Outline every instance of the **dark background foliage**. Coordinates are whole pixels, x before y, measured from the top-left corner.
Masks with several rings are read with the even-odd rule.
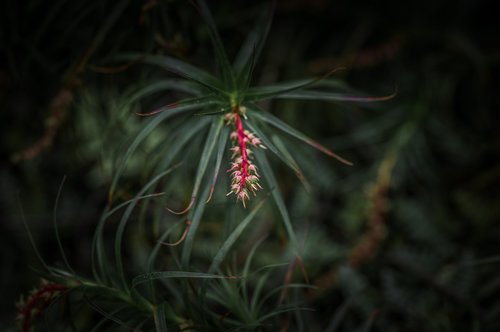
[[[499,245],[500,241],[500,138],[498,127],[498,103],[500,51],[498,40],[499,29],[491,1],[356,1],[297,0],[278,1],[271,32],[253,82],[259,84],[323,74],[333,68],[346,67],[336,75],[358,89],[374,95],[390,94],[397,85],[398,95],[389,102],[368,106],[275,102],[268,106],[282,119],[355,162],[355,167],[346,167],[298,146],[305,156],[301,161],[312,186],[312,204],[297,187],[297,180],[284,168],[279,180],[297,228],[320,229],[328,244],[313,250],[339,249],[343,254],[326,264],[315,251],[305,263],[320,291],[308,299],[317,312],[312,314],[310,330],[332,330],[338,322],[329,318],[342,307],[348,310],[339,324],[347,332],[367,321],[375,331],[497,331],[500,327]],[[120,146],[120,129],[124,136],[127,130],[110,114],[109,105],[124,89],[155,73],[148,67],[134,65],[118,73],[104,73],[98,68],[108,56],[127,51],[165,53],[214,71],[212,51],[203,23],[191,5],[184,1],[131,1],[121,10],[116,1],[5,1],[0,4],[0,152],[1,220],[0,224],[1,286],[0,330],[13,326],[16,299],[38,283],[37,263],[23,226],[25,218],[44,257],[50,262],[58,260],[52,222],[54,201],[63,177],[67,177],[57,215],[62,238],[75,269],[88,273],[91,236],[106,198],[109,177],[105,165]],[[210,1],[210,5],[229,55],[234,55],[258,15],[267,8],[265,1]],[[118,127],[118,134],[98,149],[100,128]],[[46,144],[26,154],[19,154],[44,137]],[[94,100],[93,107],[80,107],[88,98]]]

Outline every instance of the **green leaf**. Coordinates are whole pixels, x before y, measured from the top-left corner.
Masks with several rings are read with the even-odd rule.
[[[197,230],[206,205],[206,201],[208,197],[210,187],[206,186],[202,192],[198,201],[194,208],[190,210],[188,216],[188,220],[191,220],[191,225],[187,234],[183,247],[181,257],[181,263],[184,268],[188,267],[195,235]]]
[[[278,97],[278,96],[298,90],[304,89],[308,87],[312,86],[324,80],[342,68],[338,68],[320,77],[310,79],[287,82],[280,83],[272,85],[250,88],[245,96],[245,101],[249,102],[254,101],[259,101]]]
[[[155,174],[162,171],[170,166],[178,154],[183,150],[185,146],[195,135],[200,134],[205,126],[206,126],[210,123],[210,119],[206,118],[200,118],[195,121],[192,118],[189,125],[179,126],[175,133],[169,141],[164,144],[169,149],[164,153],[164,157],[159,163],[155,170]]]
[[[276,155],[279,158],[289,167],[294,171],[298,179],[303,183],[306,188],[310,188],[305,178],[301,169],[288,152],[284,146],[278,148],[272,141],[276,140],[277,136],[273,136],[272,140],[268,138],[266,134],[255,124],[248,120],[245,123],[251,131],[258,135],[257,136],[263,143],[263,145]]]
[[[264,199],[258,203],[246,217],[233,231],[227,238],[213,259],[209,269],[208,268],[208,273],[212,273],[217,270],[231,248],[243,232],[253,219],[256,214],[262,206],[264,202]]]
[[[369,103],[373,102],[390,100],[396,96],[397,92],[391,94],[386,96],[358,96],[349,94],[341,93],[335,93],[320,91],[293,91],[281,94],[275,97],[281,99],[311,100],[320,101],[343,102]]]
[[[211,184],[209,198],[208,196],[207,203],[211,198],[213,194],[220,170],[223,156],[225,151],[225,147],[226,147],[229,135],[229,129],[226,125],[222,130],[221,134],[219,136],[218,148],[217,152],[216,161],[214,172],[214,173]]]
[[[156,117],[152,118],[136,136],[128,148],[121,162],[116,171],[111,184],[109,192],[109,202],[111,203],[118,181],[125,169],[127,163],[131,156],[138,148],[140,143],[145,140],[158,125],[167,119],[180,114],[197,109],[210,105],[210,101],[193,100],[190,102],[185,102],[181,105],[177,107],[172,106],[168,110],[157,115]]]
[[[139,275],[135,277],[132,281],[132,287],[134,288],[141,284],[146,283],[153,280],[157,280],[174,278],[181,279],[187,278],[194,279],[223,279],[228,277],[219,275],[213,274],[194,272],[182,271],[158,271],[156,272],[152,272]]]
[[[163,55],[139,54],[127,54],[116,57],[119,60],[135,60],[140,59],[142,62],[160,67],[168,71],[190,80],[194,81],[214,92],[224,95],[226,94],[219,80],[207,72],[199,68],[178,59]]]
[[[30,243],[32,247],[39,262],[47,272],[52,273],[52,270],[45,261],[37,247],[35,242],[31,231],[26,220],[23,207],[21,202],[19,196],[17,196],[17,200],[19,209],[21,214],[21,218],[23,222],[23,226],[24,226]]]
[[[123,236],[126,226],[129,220],[131,214],[133,210],[137,204],[141,199],[142,195],[146,192],[162,178],[166,175],[172,171],[172,168],[159,174],[149,181],[139,192],[134,200],[129,204],[120,221],[118,225],[117,230],[115,236],[115,258],[118,276],[121,281],[121,287],[126,290],[128,286],[126,282],[123,266],[121,251]]]
[[[260,275],[260,276],[254,289],[250,303],[250,310],[253,312],[257,312],[257,305],[262,292],[266,282],[269,277],[270,271],[266,271],[264,274]]]
[[[206,172],[208,163],[211,157],[216,143],[221,131],[223,124],[223,120],[220,116],[212,120],[212,125],[209,133],[206,139],[205,146],[202,152],[195,178],[195,182],[191,196],[190,202],[187,207],[183,210],[178,212],[173,211],[169,209],[168,210],[176,214],[182,214],[188,211],[196,201],[201,184],[201,183]]]
[[[301,310],[304,311],[314,311],[314,309],[305,307],[288,306],[286,307],[279,307],[267,314],[260,317],[258,320],[259,323],[263,323],[266,320],[272,317],[285,313],[293,311]]]
[[[318,289],[318,287],[313,285],[303,284],[288,284],[276,287],[275,287],[270,291],[266,293],[266,295],[261,298],[256,307],[256,311],[263,307],[266,301],[270,299],[270,298],[278,293],[279,293],[285,289],[290,289],[294,288],[301,289]]]
[[[215,51],[216,59],[223,78],[224,86],[227,90],[233,91],[236,87],[234,76],[231,66],[224,48],[216,26],[212,16],[208,7],[204,0],[198,0],[197,2],[200,13],[204,19],[208,27],[211,40],[213,44]]]
[[[265,154],[261,151],[257,149],[254,152],[256,156],[256,159],[259,163],[262,175],[261,177],[266,180],[272,193],[275,202],[283,221],[286,230],[291,243],[291,246],[294,251],[298,250],[298,245],[296,236],[282,196],[275,178],[274,173],[269,163]]]
[[[188,93],[194,95],[200,95],[206,91],[205,89],[201,89],[199,85],[191,81],[183,79],[165,79],[155,82],[149,83],[145,86],[132,92],[129,100],[126,101],[129,103],[133,103],[149,95],[159,92],[163,91],[170,90]]]
[[[243,297],[244,297],[246,303],[248,303],[248,294],[247,281],[252,261],[254,256],[257,249],[260,245],[264,241],[265,237],[262,237],[253,245],[245,260],[245,263],[242,272],[243,277],[242,280]]]
[[[133,198],[120,204],[112,209],[111,210],[108,206],[103,213],[96,227],[96,230],[93,239],[91,256],[92,262],[92,268],[94,277],[100,284],[107,284],[109,281],[110,269],[110,265],[107,261],[103,237],[104,226],[107,219],[112,215],[124,207],[139,199],[143,199],[158,196],[158,194],[152,194]]]
[[[157,256],[161,247],[167,238],[170,233],[174,230],[175,226],[173,226],[164,231],[164,232],[158,240],[157,240],[155,245],[151,251],[148,257],[147,264],[147,270],[148,272],[152,272],[154,268],[154,264]],[[185,221],[181,224],[185,225]]]
[[[54,217],[53,218],[53,223],[56,237],[56,241],[58,246],[59,251],[62,257],[64,264],[70,273],[75,274],[69,263],[64,251],[59,232],[59,228],[57,224],[57,211],[60,198],[62,191],[66,178],[66,176],[64,176],[57,193],[53,212]]]
[[[241,78],[246,76],[251,77],[248,73],[249,69],[252,68],[259,58],[267,38],[269,32],[276,3],[276,1],[272,1],[271,8],[262,15],[253,29],[248,35],[237,55],[233,67],[235,72],[240,74],[239,77]]]
[[[131,327],[127,325],[124,321],[117,317],[116,316],[117,313],[128,308],[125,306],[123,306],[114,310],[110,313],[109,313],[104,309],[85,295],[84,294],[84,299],[89,306],[90,307],[97,312],[109,320],[115,323],[120,326],[125,327],[130,329]]]
[[[189,208],[196,200],[198,191],[201,186],[201,182],[206,171],[207,166],[223,124],[223,118],[214,118],[212,121],[212,125],[206,141],[198,167],[192,197],[191,202],[186,210],[190,210],[187,219],[191,221],[191,225],[188,231],[183,247],[181,258],[181,262],[182,266],[187,268],[190,259],[194,238],[202,216],[210,190],[210,186],[205,186],[199,198],[200,198],[193,209]]]
[[[289,82],[285,82],[277,84],[266,86],[253,87],[249,88],[245,95],[245,102],[259,101],[274,98],[282,94],[310,86],[318,81],[317,79],[303,79]]]
[[[145,117],[156,115],[160,113],[176,109],[182,106],[197,104],[204,104],[204,106],[213,105],[218,105],[224,102],[213,95],[205,95],[188,98],[183,99],[158,108],[152,111],[144,113],[135,113],[141,116],[147,116]]]
[[[283,142],[277,135],[272,135],[272,139],[275,144],[275,145],[280,152],[280,154],[284,156],[283,160],[286,160],[287,165],[291,165],[290,166],[296,173],[296,175],[302,183],[308,192],[309,190],[310,192],[310,186],[303,174],[304,174],[300,168],[300,167],[294,159],[290,152],[288,150]]]
[[[254,116],[262,121],[263,121],[302,141],[307,144],[332,157],[347,165],[352,165],[352,163],[341,157],[322,145],[300,132],[285,123],[265,110],[261,110],[253,109],[254,105],[249,111]]]
[[[336,311],[331,320],[325,332],[335,332],[340,327],[341,323],[348,311],[352,306],[353,302],[353,298],[348,298],[350,299],[345,300],[340,307],[336,309]]]
[[[166,308],[165,303],[158,304],[160,305],[155,306],[154,311],[155,331],[158,332],[167,332],[166,310]]]
[[[244,67],[242,72],[239,75],[237,80],[238,90],[239,90],[238,97],[238,101],[237,99],[238,104],[241,104],[245,98],[246,94],[251,82],[255,65],[255,54],[256,50],[254,48],[254,53],[252,53],[252,57],[249,60],[248,64]]]

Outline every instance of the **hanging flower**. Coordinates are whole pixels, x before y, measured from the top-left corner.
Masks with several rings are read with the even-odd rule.
[[[232,158],[231,166],[228,170],[231,174],[231,190],[227,195],[235,194],[238,200],[240,200],[245,208],[245,201],[250,199],[249,192],[256,196],[256,191],[262,188],[258,181],[260,177],[257,171],[257,167],[252,162],[252,151],[249,147],[254,147],[265,148],[258,137],[253,133],[243,128],[243,123],[241,117],[245,115],[245,107],[234,106],[231,112],[225,115],[226,125],[234,126],[234,130],[230,134],[230,138],[233,144],[231,149],[232,153],[231,160]]]

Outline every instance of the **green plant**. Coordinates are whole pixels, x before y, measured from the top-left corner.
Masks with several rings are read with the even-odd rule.
[[[98,330],[108,319],[117,324],[116,328],[127,327],[138,329],[164,331],[171,328],[179,330],[275,330],[282,315],[294,315],[296,320],[301,320],[300,311],[309,309],[302,306],[300,298],[287,294],[297,289],[311,287],[306,284],[292,282],[295,266],[302,266],[301,247],[279,187],[277,177],[266,155],[267,150],[286,164],[307,186],[304,175],[288,142],[280,138],[282,133],[300,141],[347,165],[351,163],[262,108],[258,103],[275,99],[308,100],[339,102],[369,102],[391,99],[393,95],[381,97],[358,96],[340,81],[329,78],[336,70],[318,78],[279,83],[268,86],[251,86],[255,65],[262,51],[271,22],[270,14],[265,16],[243,45],[232,65],[229,61],[209,10],[204,1],[198,1],[196,7],[206,23],[215,52],[220,78],[178,59],[163,55],[131,54],[114,57],[124,61],[141,62],[160,67],[180,77],[164,79],[147,85],[123,98],[126,105],[134,105],[157,93],[183,93],[191,96],[149,112],[137,112],[140,116],[149,117],[129,141],[125,153],[116,165],[109,192],[108,205],[97,226],[92,248],[93,278],[85,278],[73,271],[58,240],[65,268],[53,267],[43,263],[49,278],[61,289],[68,290],[60,296],[70,303],[85,303],[104,317],[91,328]],[[246,253],[242,270],[232,249],[266,206],[267,198],[271,195],[287,234],[285,249],[280,263],[264,264],[254,272],[249,271],[257,245]],[[203,219],[209,218],[205,210],[208,203],[215,200],[212,218],[225,221],[227,233],[222,235],[221,245],[206,246],[213,250],[193,258]],[[149,155],[142,172],[150,177],[144,186],[128,199],[121,202],[120,186],[132,159],[141,148]],[[225,197],[232,194],[246,207],[252,195],[258,197],[245,211]],[[129,248],[126,254],[138,257],[127,267],[124,253],[126,240]],[[191,192],[187,193],[178,184],[186,180],[193,183]],[[225,158],[229,141],[232,145],[230,161]],[[190,162],[177,163],[178,159],[190,161],[199,160],[194,168]],[[174,205],[179,206],[187,195],[188,204],[174,210]],[[111,236],[106,230],[115,224],[116,228]],[[221,195],[218,186],[230,189]],[[271,272],[280,276],[269,282]],[[218,175],[231,172],[228,180]],[[168,242],[175,234],[180,240]],[[288,271],[279,270],[282,265],[288,266]],[[173,177],[172,172],[185,174]],[[257,196],[259,190],[268,194]],[[111,248],[113,260],[107,255]],[[157,133],[161,125],[164,133]],[[79,308],[70,315],[78,315]],[[140,222],[132,225],[132,219]]]

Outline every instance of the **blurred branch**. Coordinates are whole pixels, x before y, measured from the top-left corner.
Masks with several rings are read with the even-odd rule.
[[[52,145],[62,122],[67,109],[71,104],[73,100],[75,92],[81,84],[81,77],[90,59],[97,49],[102,43],[112,27],[123,12],[129,1],[121,1],[116,5],[111,14],[81,57],[72,67],[58,92],[52,100],[49,107],[49,115],[45,123],[45,131],[41,138],[30,147],[13,155],[11,158],[13,162],[20,162],[26,160],[30,160],[37,156]]]

